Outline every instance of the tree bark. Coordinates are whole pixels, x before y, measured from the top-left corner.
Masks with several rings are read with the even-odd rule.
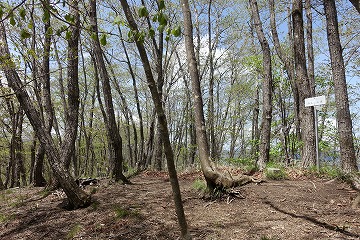
[[[190,74],[194,104],[194,113],[196,132],[196,139],[198,147],[201,167],[208,187],[210,191],[218,189],[231,187],[253,181],[253,179],[247,176],[233,177],[224,175],[215,169],[210,158],[210,152],[206,130],[203,106],[203,102],[200,84],[200,80],[197,61],[194,49],[193,36],[193,32],[190,8],[189,5],[188,0],[181,0],[184,23],[184,27],[185,43],[188,67]]]
[[[300,122],[299,117],[300,119],[299,98],[299,92],[295,77],[294,58],[293,49],[288,51],[290,52],[285,52],[281,46],[277,30],[277,26],[275,12],[275,5],[274,0],[269,0],[270,19],[271,33],[274,44],[275,50],[281,61],[284,64],[286,72],[290,82],[293,95],[294,103],[294,109],[293,107],[294,115],[294,119],[296,131],[296,136],[300,141],[301,136],[300,131]],[[288,23],[289,33],[289,41],[290,45],[293,45],[293,41],[291,29],[291,19]],[[294,152],[293,155],[294,158]]]
[[[257,164],[260,170],[262,170],[266,167],[266,163],[269,161],[270,141],[271,131],[272,109],[272,88],[273,90],[272,81],[272,69],[270,48],[267,40],[263,31],[262,24],[260,19],[259,12],[256,0],[250,0],[250,3],[252,11],[252,17],[254,22],[255,28],[261,47],[263,54],[263,67],[264,69],[262,95],[263,93],[263,99],[262,120],[261,124],[260,135],[259,156]]]
[[[311,93],[314,97],[315,95],[315,76],[314,61],[313,40],[312,21],[311,0],[305,0],[306,20],[306,38],[307,48],[306,46],[307,52],[307,63],[308,63],[307,67]]]
[[[353,140],[352,121],[350,113],[346,79],[344,62],[342,54],[342,49],[339,34],[337,15],[335,0],[324,0],[324,8],[326,19],[327,36],[331,62],[332,75],[334,84],[336,107],[336,115],[338,127],[338,131],[340,150],[340,154],[341,166],[344,172],[349,173],[358,171]]]
[[[44,44],[44,54],[41,72],[42,87],[41,102],[38,104],[42,106],[40,109],[44,112],[41,114],[45,123],[46,130],[50,133],[52,128],[53,122],[53,111],[51,98],[50,87],[50,56],[51,36],[48,32],[49,28],[51,27],[49,18],[44,24],[44,37],[45,35]],[[34,168],[34,177],[33,182],[34,186],[40,187],[46,185],[46,181],[43,175],[43,168],[45,155],[45,151],[44,146],[40,144],[36,154]],[[45,1],[43,4],[44,11],[48,11],[49,1]]]
[[[42,144],[44,144],[46,153],[53,172],[67,196],[69,203],[69,208],[79,208],[88,206],[91,202],[91,197],[79,188],[72,177],[63,165],[65,155],[59,153],[51,136],[45,129],[46,129],[42,120],[40,114],[33,104],[18,74],[15,69],[15,64],[11,58],[10,52],[8,47],[4,22],[0,22],[0,54],[3,58],[0,58],[0,65],[7,79],[9,85],[13,90],[21,106],[25,112],[37,136]]]
[[[260,110],[259,97],[259,86],[256,86],[256,88],[255,93],[253,98],[252,115],[252,125],[251,138],[252,142],[251,147],[251,155],[256,161],[257,162],[258,161],[259,143],[260,136],[259,125],[259,114]]]
[[[163,141],[164,147],[164,152],[166,156],[169,175],[171,186],[172,186],[173,196],[175,204],[175,208],[177,216],[181,231],[181,237],[184,239],[191,239],[191,237],[187,227],[187,224],[181,198],[181,194],[174,161],[174,156],[170,140],[166,116],[163,107],[161,99],[159,95],[157,86],[155,82],[151,68],[144,45],[141,41],[136,40],[135,42],[142,61],[148,85],[155,107],[158,121],[160,125],[161,135]],[[130,27],[133,31],[138,32],[138,27],[134,19],[129,6],[126,0],[120,0],[125,15]]]
[[[314,96],[312,95],[311,84],[307,72],[305,52],[305,46],[303,20],[303,6],[301,0],[294,0],[293,3],[292,15],[293,23],[294,52],[295,56],[295,62],[296,82],[299,92],[299,101],[301,136],[303,145],[302,152],[302,163],[303,167],[307,167],[315,164],[316,155],[315,146],[315,136],[314,115],[312,107],[305,107],[305,99]]]
[[[114,158],[111,162],[114,164],[112,172],[112,176],[114,177],[115,181],[122,181],[125,183],[130,183],[130,181],[122,174],[123,166],[122,139],[116,121],[113,103],[110,83],[110,79],[105,63],[99,39],[97,23],[96,0],[90,0],[90,20],[93,33],[96,36],[93,40],[94,53],[96,65],[98,69],[99,75],[102,81],[102,87],[105,105],[105,109],[107,121],[106,128],[109,137],[111,149],[108,150],[113,152],[113,158]]]

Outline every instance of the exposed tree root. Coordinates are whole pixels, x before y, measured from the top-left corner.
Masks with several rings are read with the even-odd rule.
[[[216,198],[220,198],[224,196],[224,195],[243,198],[239,191],[234,190],[233,188],[251,183],[259,183],[265,181],[261,179],[256,179],[251,176],[246,175],[242,175],[232,176],[229,172],[223,173],[214,167],[208,167],[203,171],[205,179],[207,183],[207,193],[210,196],[205,196],[203,197],[212,199]]]

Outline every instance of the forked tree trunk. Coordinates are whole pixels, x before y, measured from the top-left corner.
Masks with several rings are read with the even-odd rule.
[[[60,185],[63,189],[67,196],[69,201],[69,207],[74,208],[87,207],[91,202],[91,197],[78,187],[78,186],[68,171],[64,168],[63,163],[65,161],[64,154],[60,154],[59,150],[55,146],[55,144],[51,136],[47,131],[41,118],[40,114],[32,103],[28,93],[25,88],[18,74],[15,69],[15,64],[11,58],[10,52],[8,47],[4,22],[0,22],[0,56],[1,54],[0,62],[1,70],[4,72],[9,85],[13,90],[21,106],[25,112],[37,136],[42,144],[44,144],[46,153],[52,170]],[[64,145],[69,147],[70,143]],[[71,140],[64,139],[64,141],[69,141]]]
[[[185,43],[188,66],[190,74],[194,104],[194,112],[196,132],[196,139],[199,153],[201,168],[207,183],[207,186],[211,191],[217,188],[227,188],[253,181],[252,177],[246,176],[234,177],[222,175],[215,167],[210,158],[210,152],[205,124],[202,95],[200,85],[200,81],[197,62],[194,49],[192,24],[190,8],[189,5],[188,0],[181,0],[182,10],[183,11],[184,27]]]

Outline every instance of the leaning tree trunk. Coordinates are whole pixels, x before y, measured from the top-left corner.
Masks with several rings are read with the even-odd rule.
[[[348,173],[358,171],[354,146],[352,127],[352,121],[350,113],[345,71],[344,61],[342,54],[342,49],[339,34],[336,6],[334,0],[324,0],[324,8],[326,17],[327,35],[330,54],[332,73],[334,84],[336,107],[336,115],[338,126],[341,165],[344,172]]]
[[[182,10],[183,11],[185,43],[188,66],[191,80],[194,103],[194,113],[196,132],[196,139],[198,147],[201,167],[209,189],[211,191],[217,188],[226,188],[252,181],[252,177],[247,176],[234,177],[222,175],[214,166],[210,158],[210,150],[206,131],[202,95],[200,85],[200,80],[196,58],[194,49],[193,36],[193,32],[190,8],[188,0],[181,0]]]
[[[64,155],[60,155],[59,151],[55,146],[55,144],[50,134],[46,130],[40,114],[32,103],[31,99],[22,82],[15,68],[15,64],[11,58],[10,52],[8,47],[4,22],[0,22],[0,55],[2,56],[0,59],[0,66],[2,71],[4,72],[9,85],[13,90],[21,106],[25,112],[35,132],[41,143],[44,144],[49,163],[55,176],[59,182],[60,186],[62,187],[68,198],[70,208],[78,208],[88,206],[91,201],[90,196],[78,187],[74,180],[67,170],[63,167]],[[69,147],[69,144],[65,145]]]
[[[360,15],[360,1],[358,0],[350,0],[351,3],[355,8],[358,12]]]
[[[301,0],[294,0],[292,12],[293,24],[294,49],[295,59],[296,84],[297,84],[299,92],[300,123],[301,131],[301,136],[303,144],[302,155],[302,161],[303,167],[307,167],[311,165],[315,165],[316,156],[315,143],[315,134],[314,115],[312,107],[305,107],[305,98],[312,97],[312,93],[311,86],[307,72],[305,52],[304,34],[303,19],[303,8]]]
[[[269,161],[270,143],[271,130],[272,110],[272,73],[271,56],[270,49],[269,45],[262,28],[262,23],[260,19],[259,12],[256,0],[250,0],[250,4],[252,12],[252,17],[254,22],[255,28],[261,47],[263,54],[263,65],[264,71],[262,92],[263,96],[263,102],[262,119],[260,133],[259,156],[257,164],[260,170],[262,170],[266,167],[266,163]]]
[[[181,198],[181,194],[174,161],[174,156],[172,148],[170,141],[170,137],[165,112],[163,108],[162,102],[158,92],[158,89],[155,81],[153,75],[151,68],[143,42],[139,40],[135,42],[142,61],[146,78],[151,95],[156,109],[157,117],[160,127],[161,135],[164,147],[164,152],[166,157],[168,170],[171,186],[172,186],[173,196],[175,204],[175,208],[179,224],[181,231],[181,235],[183,239],[191,239],[190,233],[189,233],[186,220],[182,202]],[[128,23],[130,27],[136,34],[139,32],[138,27],[131,12],[130,7],[126,0],[120,0],[122,7],[126,17]]]

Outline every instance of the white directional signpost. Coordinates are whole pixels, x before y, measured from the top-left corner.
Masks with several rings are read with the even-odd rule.
[[[317,96],[319,97],[306,98],[305,101],[305,107],[314,107],[314,116],[315,128],[316,146],[316,159],[317,171],[319,172],[320,165],[319,158],[319,151],[318,132],[318,114],[319,106],[326,104],[326,97],[324,96]]]

